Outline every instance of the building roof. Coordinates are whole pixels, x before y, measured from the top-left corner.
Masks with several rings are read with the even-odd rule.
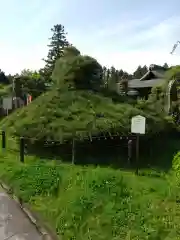
[[[133,89],[142,88],[152,87],[155,86],[162,85],[165,80],[165,74],[167,69],[166,69],[162,67],[157,65],[151,64],[147,73],[146,73],[139,79],[134,79],[130,81],[129,82],[129,88],[135,88]]]
[[[153,70],[162,71],[166,71],[167,69],[167,68],[159,65],[153,64],[152,63],[149,67],[149,70]]]
[[[165,79],[161,78],[154,78],[156,79],[147,80],[143,80],[143,81],[139,79],[135,79],[131,80],[128,82],[129,88],[144,88],[156,86],[161,85],[164,83]]]

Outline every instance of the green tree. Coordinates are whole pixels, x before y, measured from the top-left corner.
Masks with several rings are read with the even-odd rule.
[[[9,84],[12,84],[14,77],[13,75],[9,74],[6,76],[8,79]]]
[[[141,78],[142,75],[141,70],[141,66],[138,66],[138,67],[133,74],[134,78],[138,78],[137,79]]]
[[[10,82],[8,78],[2,70],[0,68],[0,84],[9,84]]]
[[[23,97],[25,93],[26,94],[28,93],[32,95],[33,98],[35,98],[39,96],[47,90],[47,86],[46,86],[44,78],[40,75],[40,73],[36,71],[32,71],[28,69],[24,69],[21,73],[20,75],[15,77],[14,82],[16,96]]]
[[[117,80],[116,69],[112,66],[110,70],[110,75],[108,87],[110,91],[114,91],[112,92],[116,91],[117,87]]]
[[[168,64],[166,63],[164,63],[163,67],[167,69],[169,68]]]
[[[144,76],[144,75],[148,70],[147,66],[146,65],[142,67],[139,65],[135,72],[133,74],[134,78],[140,79],[140,78]]]
[[[174,79],[180,80],[180,65],[176,65],[178,66],[173,67],[166,72],[166,77],[167,81]]]
[[[46,64],[44,68],[45,69],[41,69],[41,74],[45,79],[47,82],[51,82],[51,77],[55,64],[56,60],[62,57],[64,55],[63,48],[70,45],[66,37],[67,33],[66,33],[63,25],[59,24],[57,24],[51,29],[52,33],[52,37],[50,39],[50,44],[48,45],[49,49],[49,51],[46,59],[42,59],[44,60]]]
[[[118,71],[119,73],[119,77],[121,80],[124,74],[124,71],[122,69]]]
[[[173,80],[174,82],[171,88],[170,96],[171,106],[170,104],[170,109],[171,113],[176,115],[176,119],[175,119],[178,123],[179,125],[180,117],[180,104],[179,100],[180,98],[179,94],[180,84],[180,66],[176,65],[178,66],[172,67],[166,72],[166,81],[165,86],[167,90],[170,81]]]
[[[107,88],[108,83],[107,80],[107,69],[104,65],[103,70],[103,87],[106,88]]]
[[[148,72],[148,68],[145,64],[142,68],[142,75],[146,74]]]
[[[28,69],[23,69],[21,72],[20,76],[32,76],[33,73],[34,72]]]
[[[103,73],[102,66],[93,58],[89,56],[84,56],[80,55],[80,52],[75,47],[69,46],[71,47],[66,47],[64,50],[64,56],[59,58],[56,62],[54,70],[52,76],[52,78],[56,85],[60,88],[65,87],[65,86],[69,88],[74,87],[78,89],[91,89],[96,90],[100,88],[103,84]]]

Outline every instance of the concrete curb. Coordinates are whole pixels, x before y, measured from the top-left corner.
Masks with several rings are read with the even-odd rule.
[[[13,189],[12,189],[6,185],[6,184],[1,181],[0,182],[1,187],[5,190],[5,192],[13,198],[22,210],[27,217],[28,217],[31,222],[36,228],[40,233],[42,236],[42,240],[59,240],[59,239],[53,231],[47,226],[45,226],[40,219],[37,214],[32,211],[28,205],[28,204],[23,203],[22,199],[18,198],[13,192]]]

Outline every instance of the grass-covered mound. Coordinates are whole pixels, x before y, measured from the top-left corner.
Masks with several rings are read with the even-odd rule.
[[[53,162],[41,162],[36,158],[37,162],[32,159],[27,160],[25,164],[21,164],[15,156],[0,154],[0,178],[11,186],[15,193],[31,206],[32,209],[39,213],[43,221],[54,229],[59,236],[60,234],[62,240],[76,239],[81,240],[86,240],[90,239],[97,240],[101,239],[105,240],[128,239],[170,239],[175,240],[180,236],[179,213],[179,209],[166,178],[163,174],[157,178],[144,176],[136,176],[132,173],[122,172],[118,170],[113,170],[109,168],[103,168],[81,167],[66,165],[57,165]]]
[[[88,56],[82,56],[78,50],[73,47],[65,48],[65,55],[58,60],[57,61],[52,75],[53,81],[53,85],[52,90],[34,100],[30,105],[15,113],[10,116],[2,122],[4,128],[12,131],[15,135],[40,139],[58,140],[71,138],[76,136],[83,138],[83,137],[109,133],[113,134],[118,132],[122,135],[126,135],[130,133],[130,124],[132,116],[139,114],[145,116],[147,119],[147,132],[152,134],[167,130],[169,122],[160,102],[143,101],[139,101],[136,106],[125,103],[114,103],[110,97],[105,97],[102,93],[102,67],[95,59]]]
[[[147,118],[147,132],[152,133],[157,133],[162,131],[167,128],[168,123],[163,114],[156,109],[156,107],[149,106],[149,107],[142,103],[136,107],[128,104],[120,103],[115,103],[109,98],[103,96],[99,93],[94,93],[91,91],[85,91],[81,90],[75,91],[62,91],[56,89],[45,94],[39,97],[26,107],[12,114],[2,121],[1,125],[4,129],[9,131],[18,136],[22,136],[41,139],[49,139],[58,140],[72,138],[73,136],[82,137],[90,135],[97,135],[103,132],[119,133],[127,135],[130,131],[130,127],[131,117],[137,114],[141,114]]]

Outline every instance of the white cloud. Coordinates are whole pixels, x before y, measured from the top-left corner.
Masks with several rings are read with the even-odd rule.
[[[119,38],[119,45],[114,46],[110,44],[107,45],[103,44],[93,48],[88,51],[83,51],[95,57],[101,64],[109,67],[113,65],[117,68],[121,68],[127,71],[132,72],[136,69],[138,65],[146,65],[148,66],[153,63],[161,65],[166,62],[170,65],[180,65],[180,45],[172,56],[170,53],[175,42],[180,39],[180,17],[174,16],[144,30],[138,31],[134,33],[133,31],[129,33],[128,38]],[[132,27],[141,26],[141,24],[136,21]],[[131,25],[128,24],[127,29],[131,31]],[[113,42],[113,36],[112,39]]]
[[[113,24],[111,21],[110,25],[102,27],[102,29],[97,32],[96,37],[110,37],[114,36],[112,35],[125,36],[125,34],[132,34],[136,28],[142,27],[146,25],[149,21],[150,20],[148,16],[147,18],[143,19],[143,22],[142,19],[128,20],[130,19],[120,19],[117,24],[117,22],[118,21],[114,20],[115,23]]]
[[[179,32],[180,26],[180,17],[178,16],[174,16],[172,17],[167,19],[143,31],[139,32],[138,32],[132,36],[133,38],[133,44],[144,45],[144,46],[149,45],[150,47],[159,48],[167,47],[170,45],[171,45],[179,39],[180,39],[180,30]]]
[[[124,52],[120,52],[116,53],[98,54],[99,53],[94,54],[94,55],[100,63],[104,65],[109,67],[113,65],[114,67],[122,69],[132,73],[136,69],[138,65],[145,65],[149,66],[151,64],[155,64],[162,65],[166,62],[170,65],[180,65],[180,55],[171,55],[168,51],[167,53],[163,51],[140,51],[136,50],[138,51]]]
[[[1,55],[0,62],[0,69],[2,69],[7,74],[14,74],[19,73],[25,68],[37,70],[44,65],[43,61],[41,60],[46,54],[46,50],[47,52],[46,46],[37,45],[35,46],[31,46],[30,48],[20,47],[16,47],[0,43],[0,57]]]

